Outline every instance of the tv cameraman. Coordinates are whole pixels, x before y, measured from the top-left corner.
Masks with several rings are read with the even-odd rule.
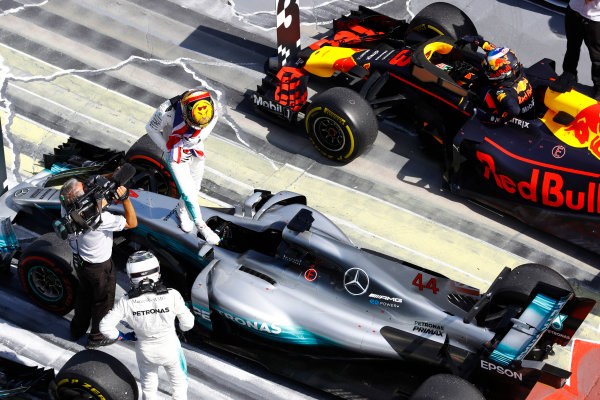
[[[108,202],[102,198],[102,212],[98,211],[94,221],[97,225],[68,235],[69,244],[73,252],[73,260],[79,280],[74,315],[70,325],[70,331],[71,339],[75,341],[84,336],[91,322],[91,330],[85,347],[91,349],[112,344],[114,340],[106,339],[99,330],[99,324],[102,319],[114,305],[116,282],[116,272],[112,258],[113,232],[137,227],[137,217],[131,201],[128,197],[128,188],[119,185],[116,189],[116,199],[122,201],[124,209],[124,216],[114,214],[104,210]],[[89,191],[94,188],[72,178],[65,182],[60,191],[60,196],[63,216]],[[114,174],[107,174],[102,177],[110,180]]]

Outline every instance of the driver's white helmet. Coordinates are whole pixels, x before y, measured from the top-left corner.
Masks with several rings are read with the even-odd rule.
[[[137,251],[130,255],[126,264],[126,271],[133,286],[138,286],[142,281],[147,280],[152,281],[155,283],[159,281],[160,277],[160,265],[158,260],[151,251]]]

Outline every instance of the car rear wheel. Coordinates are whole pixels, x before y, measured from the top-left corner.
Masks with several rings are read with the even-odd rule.
[[[84,350],[71,357],[58,373],[54,381],[50,386],[50,391],[54,398],[61,400],[90,399],[119,400],[137,400],[139,395],[136,380],[126,366],[113,356],[98,350]]]
[[[350,89],[342,87],[335,87],[315,96],[306,114],[305,123],[308,136],[315,148],[322,154],[331,159],[342,162],[349,162],[367,150],[374,142],[378,131],[377,120],[371,106],[356,92]]]
[[[137,188],[173,197],[179,196],[177,187],[165,160],[163,156],[163,153],[146,133],[132,145],[125,155],[125,161],[133,165],[136,169],[136,174],[130,181],[129,187],[133,188]]]
[[[524,306],[528,304],[535,290],[541,285],[546,285],[549,287],[555,287],[566,291],[573,292],[573,289],[567,280],[557,272],[547,266],[539,264],[530,263],[521,265],[513,269],[510,273],[495,290],[491,302],[496,305],[517,304]]]
[[[526,308],[537,293],[542,292],[554,298],[558,298],[563,296],[568,292],[574,293],[573,289],[567,280],[557,272],[546,266],[539,264],[530,263],[521,265],[513,269],[496,287],[493,291],[491,299],[486,311],[481,313],[483,320],[477,321],[482,325],[494,330],[503,329],[507,329],[510,325],[499,324],[503,319],[503,314],[511,311],[517,314],[521,312]]]
[[[477,35],[477,29],[469,17],[461,10],[457,7],[451,4],[442,2],[437,2],[427,6],[417,13],[410,22],[407,29],[407,35],[410,33],[417,33],[421,35],[426,39],[441,35],[445,35],[457,39],[466,36],[470,36]]]
[[[485,398],[475,386],[469,382],[455,375],[447,374],[438,374],[429,377],[423,382],[411,396],[409,400],[437,400],[441,399],[452,400],[485,400]]]
[[[29,298],[41,308],[62,315],[66,314],[74,307],[78,281],[72,263],[72,252],[66,241],[57,237],[55,233],[51,232],[41,236],[28,246],[20,258],[18,266],[18,273],[21,284]]]

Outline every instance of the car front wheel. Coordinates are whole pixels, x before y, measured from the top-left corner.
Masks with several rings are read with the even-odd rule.
[[[172,197],[179,197],[178,189],[164,158],[163,153],[146,133],[130,147],[125,156],[125,161],[133,165],[136,169],[136,174],[131,180],[128,185],[132,188],[138,188]]]
[[[137,400],[139,395],[137,384],[131,372],[116,358],[104,352],[96,350],[82,350],[69,359],[57,374],[55,380],[50,385],[49,392],[54,400],[75,400],[79,399],[102,400]]]
[[[308,136],[313,145],[320,153],[329,158],[341,162],[349,162],[366,151],[374,142],[378,131],[377,120],[371,107],[364,98],[351,89],[340,87],[335,87],[315,96],[306,114],[305,123]]]

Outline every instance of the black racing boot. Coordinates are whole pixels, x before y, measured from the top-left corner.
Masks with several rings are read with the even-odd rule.
[[[114,339],[109,339],[103,336],[99,337],[100,338],[95,338],[88,336],[88,340],[85,346],[86,349],[96,349],[103,346],[107,346],[113,344],[118,340]]]
[[[569,72],[563,72],[555,81],[550,84],[550,89],[558,92],[563,93],[569,91],[577,82],[577,74]]]

